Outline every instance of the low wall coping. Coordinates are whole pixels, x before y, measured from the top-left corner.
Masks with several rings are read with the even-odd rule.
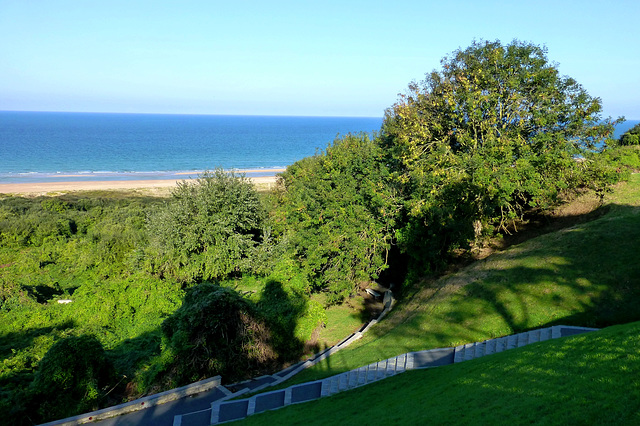
[[[221,376],[215,376],[215,377],[196,382],[182,387],[143,397],[129,402],[72,417],[46,423],[39,426],[52,426],[56,425],[67,426],[82,424],[109,418],[159,405],[218,387],[221,383]]]

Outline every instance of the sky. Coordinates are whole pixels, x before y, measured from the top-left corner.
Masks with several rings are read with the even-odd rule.
[[[474,40],[501,40],[504,44],[516,39],[547,47],[549,60],[557,63],[561,74],[573,77],[593,96],[602,98],[604,116],[640,119],[640,1],[543,0],[539,1],[414,1],[396,0],[340,1],[158,0],[0,0],[0,110],[263,115],[350,116],[381,117],[413,80],[421,81],[428,72],[439,69],[441,59],[455,50],[468,47]]]

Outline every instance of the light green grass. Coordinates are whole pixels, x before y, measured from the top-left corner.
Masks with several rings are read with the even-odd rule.
[[[347,336],[356,331],[363,325],[362,313],[364,309],[363,297],[359,296],[348,300],[347,302],[339,305],[333,305],[325,309],[327,317],[326,326],[321,329],[318,340],[321,349],[332,346],[338,343]]]
[[[270,425],[359,424],[436,424],[545,424],[554,425],[577,424],[640,424],[640,323],[612,327],[596,332],[539,343],[459,364],[431,369],[411,371],[367,386],[318,400],[252,416],[244,420],[243,424]]]
[[[535,238],[478,262],[453,275],[447,276],[422,288],[400,305],[381,323],[371,329],[362,339],[288,381],[283,386],[315,380],[410,351],[453,346],[556,324],[562,324],[600,327],[640,320],[637,302],[640,298],[640,207],[640,175],[635,174],[628,184],[620,185],[606,201],[609,212],[596,220]]]

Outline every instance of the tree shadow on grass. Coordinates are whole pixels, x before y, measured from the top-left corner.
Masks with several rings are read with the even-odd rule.
[[[303,294],[295,298],[295,293],[290,293],[286,291],[281,282],[274,280],[269,280],[263,289],[256,305],[260,313],[266,320],[271,331],[271,342],[275,349],[281,362],[285,362],[299,359],[302,353],[304,346],[304,342],[296,336],[296,329],[301,318],[307,312],[308,300]]]
[[[609,213],[556,232],[544,234],[462,268],[456,272],[433,281],[425,288],[421,288],[368,333],[362,343],[335,354],[331,365],[324,363],[316,368],[329,375],[411,351],[455,346],[548,326],[561,324],[594,327],[601,327],[640,320],[637,302],[640,298],[640,254],[637,243],[640,239],[640,213],[636,207],[624,205],[612,205]]]
[[[199,284],[188,292],[181,307],[164,321],[161,328],[162,332],[149,333],[118,345],[112,352],[130,360],[115,364],[129,367],[145,364],[144,357],[135,359],[127,354],[128,349],[136,350],[155,345],[157,352],[150,352],[145,363],[150,363],[149,374],[143,375],[143,388],[152,389],[154,393],[221,374],[223,383],[232,383],[265,374],[272,374],[290,363],[299,360],[305,347],[298,330],[301,321],[306,321],[308,302],[307,297],[296,297],[296,293],[286,288],[279,281],[269,281],[262,290],[256,303],[243,298],[234,290],[208,283]]]
[[[12,332],[0,335],[0,359],[4,360],[9,358],[13,355],[14,351],[19,351],[32,345],[35,339],[41,336],[44,336],[56,331],[62,331],[74,328],[76,325],[74,321],[68,320],[52,326],[46,327],[32,328],[18,332]]]
[[[617,213],[551,234],[547,234],[485,260],[466,271],[461,278],[471,284],[462,286],[455,291],[456,302],[445,312],[436,315],[440,321],[459,324],[468,329],[471,342],[483,334],[487,338],[493,337],[490,330],[504,330],[507,334],[545,326],[561,324],[600,327],[633,321],[640,319],[637,301],[640,296],[640,251],[636,248],[640,237],[640,215],[634,206],[611,206]],[[484,325],[483,318],[490,323]],[[444,286],[450,283],[444,279]]]

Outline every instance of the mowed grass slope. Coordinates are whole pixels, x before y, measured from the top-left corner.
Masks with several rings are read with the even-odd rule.
[[[319,379],[410,351],[453,346],[547,326],[560,324],[601,327],[640,320],[640,310],[637,303],[640,298],[640,175],[634,174],[628,183],[619,185],[601,207],[603,214],[597,219],[535,238],[479,261],[456,273],[428,283],[398,305],[384,321],[371,329],[360,341],[330,357],[325,361],[297,375],[283,386]]]
[[[640,322],[615,326],[596,332],[543,342],[458,364],[425,370],[415,370],[363,387],[318,400],[252,416],[244,420],[243,424],[269,425],[280,424],[294,425],[333,424],[538,424],[640,424]]]

